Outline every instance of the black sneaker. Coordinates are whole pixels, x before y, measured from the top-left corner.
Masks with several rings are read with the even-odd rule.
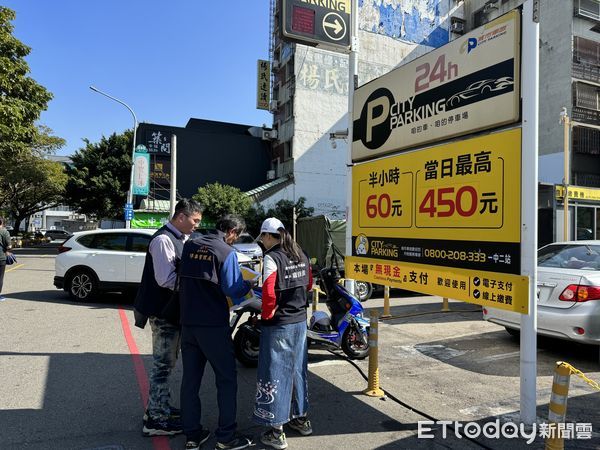
[[[201,445],[207,441],[210,437],[210,432],[207,430],[202,430],[201,434],[200,435],[197,440],[188,440],[186,441],[185,450],[199,450]]]
[[[300,417],[293,419],[289,423],[288,421],[288,426],[293,429],[300,433],[301,435],[306,436],[311,435],[313,432],[312,427],[310,421],[305,417]]]
[[[170,406],[170,417],[174,419],[181,419],[181,410],[172,406]],[[143,418],[143,422],[147,421],[149,417],[147,408],[144,412]]]
[[[170,418],[162,420],[158,419],[148,418],[144,423],[142,433],[145,436],[150,436],[173,435],[177,434],[182,433],[182,424],[180,419],[176,419]]]
[[[246,448],[253,445],[253,441],[249,438],[240,434],[236,434],[233,439],[227,442],[217,442],[216,447],[215,445],[215,450],[237,450]]]
[[[283,431],[276,430],[274,429],[270,429],[262,434],[260,439],[263,444],[270,447],[280,450],[286,449],[288,446],[285,434]]]

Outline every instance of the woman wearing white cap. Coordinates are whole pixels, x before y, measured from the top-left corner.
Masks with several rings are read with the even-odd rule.
[[[262,223],[260,238],[265,248],[263,276],[262,307],[262,325],[257,376],[257,389],[254,416],[255,422],[272,427],[261,436],[261,443],[280,450],[288,446],[282,426],[287,423],[289,427],[305,436],[310,435],[312,431],[310,422],[307,418],[308,402],[306,322],[307,290],[312,286],[312,278],[308,258],[286,230],[281,221],[275,218],[268,218]]]

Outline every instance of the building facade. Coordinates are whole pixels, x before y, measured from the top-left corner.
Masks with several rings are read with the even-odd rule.
[[[600,192],[600,159],[600,0],[539,0],[540,34],[539,177],[540,244],[564,238],[562,199],[558,185],[563,184],[565,168],[564,127],[559,123],[563,107],[571,119],[569,142],[569,174],[570,222],[569,239],[600,238]],[[346,55],[282,41],[280,37],[281,0],[272,0],[272,49],[273,91],[271,107],[278,136],[272,164],[278,175],[293,174],[294,183],[267,200],[274,202],[281,198],[294,199],[304,195],[316,213],[344,219],[346,204],[346,169],[347,139],[330,139],[330,133],[348,130],[348,59]],[[359,0],[359,45],[358,82],[359,86],[522,5],[525,0],[387,0]]]
[[[348,130],[349,59],[346,54],[324,50],[300,44],[285,42],[280,37],[282,0],[271,0],[272,26],[271,57],[273,79],[271,110],[274,115],[273,129],[277,131],[277,141],[274,145],[272,168],[278,177],[293,175],[294,182],[262,202],[268,206],[281,199],[296,200],[300,197],[306,197],[308,206],[315,207],[315,214],[324,214],[335,219],[343,219],[346,215],[346,162],[349,142],[341,136]],[[451,16],[461,17],[460,4],[447,0],[411,1],[389,0],[364,0],[359,3],[359,41],[358,86],[364,84],[386,73],[401,63],[407,62],[447,43],[456,34],[451,31]]]

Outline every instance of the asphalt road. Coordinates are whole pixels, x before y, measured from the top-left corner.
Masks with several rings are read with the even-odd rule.
[[[153,449],[184,448],[184,437],[148,439],[140,436],[146,378],[151,362],[151,331],[134,328],[130,300],[118,294],[105,295],[97,304],[72,303],[64,292],[53,288],[53,251],[39,252],[21,250],[18,265],[9,267],[5,280],[6,301],[0,303],[0,449]],[[433,431],[434,439],[417,438],[420,420],[475,422],[481,426],[497,419],[502,423],[519,420],[519,343],[498,326],[483,321],[478,306],[451,301],[451,313],[441,313],[441,298],[416,296],[392,299],[392,318],[379,324],[380,384],[388,395],[382,399],[365,396],[368,360],[350,363],[338,355],[322,350],[310,350],[310,413],[315,433],[303,438],[291,431],[287,434],[290,448],[315,449],[399,449],[403,448],[464,449],[544,448],[539,436],[530,446],[523,439],[457,438],[450,429],[444,440],[439,424]],[[539,421],[546,420],[555,361],[566,360],[594,380],[600,381],[599,348],[552,340],[539,339],[537,395]],[[600,393],[575,376],[571,377],[567,421],[592,424],[592,438],[568,440],[565,448],[600,449]],[[238,367],[238,419],[240,431],[258,436],[262,430],[251,422],[256,370]],[[213,373],[208,369],[202,391],[205,425],[213,431],[216,425],[216,400]],[[172,385],[176,403],[181,370],[179,363]],[[368,309],[381,307],[382,299],[373,299],[364,304]],[[205,448],[213,448],[213,438]]]

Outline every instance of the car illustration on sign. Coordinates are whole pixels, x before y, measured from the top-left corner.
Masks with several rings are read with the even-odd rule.
[[[508,90],[506,91],[512,90],[512,86],[514,85],[514,81],[512,77],[507,76],[496,79],[487,79],[478,81],[471,84],[465,89],[451,96],[446,102],[447,105],[451,107],[456,107],[465,101],[477,96],[483,96],[482,100],[488,97],[493,92],[501,91]]]

